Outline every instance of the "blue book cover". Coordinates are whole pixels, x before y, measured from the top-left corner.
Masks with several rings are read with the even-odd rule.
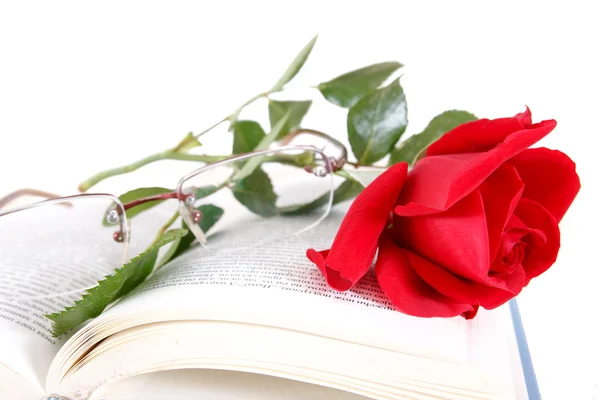
[[[516,299],[512,299],[509,303],[511,315],[515,333],[522,368],[529,400],[541,400],[541,398],[532,360],[527,341],[521,317]]]

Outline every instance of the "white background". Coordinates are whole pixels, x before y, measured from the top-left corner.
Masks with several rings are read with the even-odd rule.
[[[314,90],[303,89],[347,71],[375,62],[394,60],[404,63],[401,81],[408,99],[409,125],[406,135],[420,131],[433,116],[449,108],[465,109],[485,118],[512,116],[530,106],[535,121],[554,118],[559,122],[554,132],[539,144],[562,150],[575,160],[583,188],[561,225],[562,247],[558,262],[546,273],[533,281],[518,297],[543,399],[600,399],[599,261],[597,256],[599,216],[598,103],[600,65],[597,58],[600,33],[595,15],[587,2],[506,3],[476,2],[328,2],[322,1],[268,2],[261,1],[235,2],[1,2],[0,12],[0,194],[28,185],[68,195],[76,192],[77,184],[94,172],[124,164],[175,145],[188,131],[198,132],[225,116],[248,98],[271,87],[300,48],[316,33],[320,35],[311,57],[285,96],[307,96],[316,100],[304,125],[345,138],[345,112],[326,103]],[[173,186],[181,174],[196,166],[185,162],[163,162],[99,185],[95,190],[116,193],[142,185]],[[222,129],[202,138],[207,151],[217,152],[231,144],[231,135]],[[259,102],[250,116],[265,121],[265,106]]]

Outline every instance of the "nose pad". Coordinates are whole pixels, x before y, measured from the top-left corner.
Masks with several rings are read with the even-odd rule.
[[[202,219],[202,215],[201,211],[197,210],[191,210],[190,213],[192,221],[196,224],[198,224]]]
[[[118,243],[123,243],[125,239],[125,228],[124,224],[125,214],[118,208],[113,208],[106,213],[105,218],[105,222],[110,225],[119,225],[119,230],[114,232],[112,236],[114,241]]]
[[[120,216],[119,212],[115,209],[113,209],[106,213],[106,214],[105,218],[107,223],[111,225],[114,225],[120,222]]]
[[[124,235],[123,231],[120,230],[113,233],[113,238],[115,242],[122,243],[124,240],[125,235]]]
[[[304,169],[306,171],[313,174],[314,176],[319,177],[323,177],[327,176],[329,172],[328,170],[329,169],[324,166],[319,165],[315,167],[311,166],[305,166]]]
[[[327,168],[323,166],[319,165],[314,168],[312,172],[316,177],[323,177],[327,176],[328,172]]]
[[[202,213],[199,211],[194,209],[186,208],[186,212],[193,223],[190,226],[188,223],[188,227],[194,235],[198,241],[203,247],[207,247],[207,239],[205,233],[200,228],[198,224],[202,218]]]

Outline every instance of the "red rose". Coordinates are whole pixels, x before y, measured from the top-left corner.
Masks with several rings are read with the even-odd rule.
[[[554,129],[557,123],[553,120],[532,124],[530,111],[512,117],[492,120],[483,119],[467,123],[455,128],[429,147],[426,154],[407,175],[406,163],[396,164],[381,175],[356,198],[344,220],[330,250],[319,252],[309,248],[307,255],[321,270],[330,286],[339,291],[350,289],[368,270],[379,247],[375,269],[381,289],[402,313],[423,317],[449,317],[461,314],[468,318],[474,317],[479,306],[490,309],[500,306],[518,294],[532,279],[545,271],[555,262],[560,245],[559,223],[581,187],[572,159],[561,152],[544,148],[527,149]]]

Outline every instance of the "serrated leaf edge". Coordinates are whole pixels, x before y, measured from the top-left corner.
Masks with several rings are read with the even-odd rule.
[[[81,299],[75,301],[73,306],[65,307],[65,309],[59,312],[50,314],[44,314],[44,316],[53,322],[53,336],[59,336],[65,333],[68,329],[61,331],[57,335],[55,326],[57,323],[55,320],[76,309],[83,301],[94,293],[100,286],[104,282],[113,277],[123,273],[128,266],[148,256],[153,252],[158,250],[161,247],[171,242],[181,238],[187,234],[187,229],[175,229],[166,232],[159,241],[156,242],[141,253],[134,257],[117,269],[115,271],[112,275],[108,275],[103,279],[99,281],[97,285],[85,292],[81,297]]]

